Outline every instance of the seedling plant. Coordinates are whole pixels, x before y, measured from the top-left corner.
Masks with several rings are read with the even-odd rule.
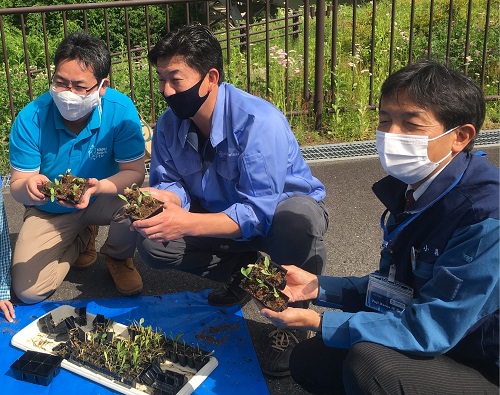
[[[49,197],[51,202],[58,200],[64,201],[72,204],[76,204],[80,201],[88,186],[87,183],[87,179],[75,176],[71,174],[71,169],[68,169],[64,174],[60,174],[53,182],[48,181],[43,184],[40,189],[45,196]]]
[[[124,211],[125,215],[133,221],[139,219],[144,219],[155,215],[162,211],[163,206],[163,202],[156,199],[148,192],[140,189],[138,185],[134,183],[129,187],[125,188],[123,194],[117,194],[124,202],[125,200]]]
[[[127,328],[125,333],[116,333],[112,321],[98,314],[92,324],[93,329],[89,331],[83,330],[81,326],[75,324],[76,320],[65,319],[62,324],[55,326],[50,321],[52,317],[48,317],[40,328],[41,331],[57,338],[66,337],[67,341],[59,343],[52,351],[64,358],[77,365],[89,369],[110,379],[119,381],[134,388],[151,387],[147,392],[152,394],[158,386],[165,387],[165,382],[171,382],[173,375],[177,384],[181,387],[186,383],[188,377],[181,377],[179,369],[169,370],[169,366],[177,364],[187,370],[191,369],[194,374],[208,362],[211,354],[197,347],[188,345],[185,341],[181,341],[182,334],[168,338],[162,332],[144,324],[144,319],[132,322]],[[66,327],[65,334],[61,329],[61,325]],[[155,382],[161,375],[160,384]]]
[[[267,307],[275,311],[282,311],[287,308],[288,296],[281,291],[286,285],[286,271],[284,268],[270,260],[269,256],[261,256],[255,263],[253,263],[241,268],[242,279],[239,286],[253,297],[258,300]]]

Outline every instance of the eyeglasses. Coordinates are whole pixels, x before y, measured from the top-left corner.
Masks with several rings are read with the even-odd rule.
[[[60,81],[52,81],[52,85],[54,89],[55,90],[59,92],[72,90],[71,91],[81,96],[85,96],[89,95],[89,93],[97,87],[99,86],[99,82],[98,82],[93,86],[89,88],[86,88],[78,85],[74,85],[74,83],[70,81],[71,86],[68,83]]]

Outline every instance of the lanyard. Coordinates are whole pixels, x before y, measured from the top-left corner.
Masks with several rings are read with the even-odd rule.
[[[397,236],[411,223],[416,219],[424,212],[445,196],[447,194],[459,183],[465,173],[465,169],[460,175],[445,191],[419,211],[415,213],[410,215],[394,229],[390,233],[388,230],[386,224],[386,218],[388,211],[390,210],[386,209],[381,216],[380,225],[384,235],[384,240],[382,244],[382,248],[387,248],[393,245],[393,243]]]

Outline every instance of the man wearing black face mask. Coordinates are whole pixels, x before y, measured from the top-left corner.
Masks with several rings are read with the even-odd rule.
[[[269,103],[223,82],[223,59],[220,44],[208,28],[200,25],[191,25],[170,33],[149,52],[149,60],[156,67],[160,90],[170,107],[159,119],[153,137],[149,193],[165,203],[164,212],[150,219],[134,222],[133,226],[141,235],[137,249],[145,262],[153,267],[178,269],[228,284],[209,293],[208,302],[213,305],[231,305],[248,301],[247,295],[238,287],[240,268],[256,261],[259,251],[267,253],[277,263],[293,262],[311,273],[320,274],[327,258],[323,238],[328,226],[328,217],[323,204],[325,189],[322,183],[314,177],[301,155],[298,144],[284,115]],[[268,375],[281,376],[289,375],[288,360],[292,349],[305,332],[274,330],[271,334],[263,371]]]

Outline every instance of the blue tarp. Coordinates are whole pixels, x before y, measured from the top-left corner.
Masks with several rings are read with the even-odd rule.
[[[25,352],[11,345],[11,339],[16,333],[41,316],[61,305],[69,305],[77,307],[86,306],[89,313],[103,315],[125,325],[144,317],[144,325],[162,329],[167,336],[182,334],[186,344],[199,345],[203,350],[213,351],[219,365],[215,369],[195,391],[194,394],[234,394],[243,395],[268,394],[267,386],[262,374],[241,309],[237,306],[220,308],[207,305],[208,289],[198,293],[186,292],[156,296],[144,296],[90,300],[78,300],[51,302],[44,302],[34,305],[20,305],[16,307],[16,323],[8,323],[0,316],[0,392],[4,394],[14,394],[83,395],[115,394],[113,390],[64,369],[58,374],[48,386],[39,385],[17,380],[10,368],[11,364]]]

